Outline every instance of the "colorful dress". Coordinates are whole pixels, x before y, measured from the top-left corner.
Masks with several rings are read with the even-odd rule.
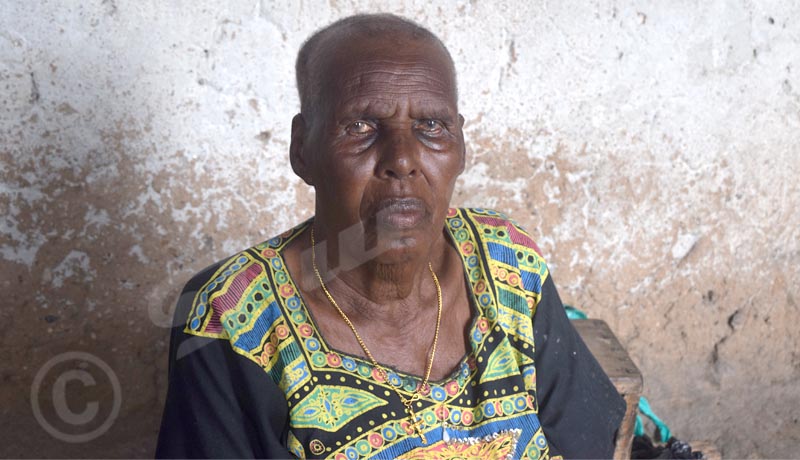
[[[624,411],[624,403],[566,319],[546,265],[531,237],[504,216],[489,209],[450,209],[444,228],[461,256],[473,308],[467,354],[448,378],[427,385],[415,405],[416,421],[427,443],[419,437],[392,385],[409,395],[421,385],[421,378],[390,368],[387,382],[368,360],[333,349],[324,340],[286,267],[282,252],[287,245],[309,225],[310,221],[205,270],[187,285],[175,315],[180,325],[173,330],[170,357],[170,383],[157,452],[158,457],[215,457],[328,458],[354,460],[363,458],[444,459],[467,458],[548,458],[552,456],[611,457],[615,432]]]

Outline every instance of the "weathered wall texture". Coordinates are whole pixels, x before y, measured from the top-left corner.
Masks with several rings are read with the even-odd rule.
[[[122,1],[57,2],[10,0],[0,10],[0,238],[2,365],[0,454],[8,456],[151,456],[165,385],[168,313],[183,283],[198,269],[308,217],[314,195],[292,176],[287,160],[290,118],[298,108],[293,79],[293,58],[303,39],[320,26],[352,12],[386,10],[412,17],[441,34],[457,61],[469,148],[469,163],[453,203],[498,208],[512,215],[539,239],[564,299],[609,322],[645,374],[646,395],[679,438],[715,440],[729,457],[795,457],[800,439],[800,330],[797,326],[800,272],[800,9],[791,1],[550,2],[406,1],[383,5],[375,1],[292,2]],[[121,388],[93,361],[69,368],[70,351],[87,352],[107,363]],[[88,442],[67,443],[60,440],[94,430],[105,434]],[[119,417],[108,427],[100,424],[120,401]],[[31,410],[33,384],[41,407]],[[77,371],[95,379],[74,382]],[[56,401],[67,390],[67,410]]]

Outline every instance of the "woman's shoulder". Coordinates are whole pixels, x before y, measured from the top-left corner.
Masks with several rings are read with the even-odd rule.
[[[479,260],[485,260],[485,269],[496,285],[504,285],[512,292],[523,291],[534,296],[537,302],[544,283],[549,276],[548,266],[537,245],[528,232],[508,216],[496,210],[480,208],[460,208],[450,210],[447,223],[455,243],[463,258],[466,267],[475,267],[470,270],[479,269]]]
[[[461,224],[469,222],[468,227],[477,239],[492,247],[497,245],[523,252],[525,256],[529,256],[544,263],[544,259],[540,250],[533,237],[519,224],[513,219],[504,213],[493,209],[481,208],[451,208],[448,214],[448,225],[452,230],[455,225],[457,231]]]
[[[185,320],[185,332],[197,336],[226,339],[234,343],[240,339],[245,340],[248,330],[252,329],[254,322],[263,320],[262,316],[275,319],[280,315],[275,300],[276,296],[286,293],[280,291],[291,287],[290,277],[280,252],[301,230],[305,223],[215,263],[193,276],[184,288],[176,315],[176,320]],[[182,318],[177,318],[178,313],[186,315]]]

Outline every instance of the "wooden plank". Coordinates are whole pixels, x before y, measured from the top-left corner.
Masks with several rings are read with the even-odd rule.
[[[584,320],[576,320],[572,322],[586,344],[601,366],[622,395],[637,393],[641,394],[643,383],[642,375],[624,348],[604,321],[597,319],[586,319]]]

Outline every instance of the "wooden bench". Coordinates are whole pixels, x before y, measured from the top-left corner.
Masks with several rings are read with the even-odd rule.
[[[572,322],[586,344],[626,402],[627,406],[625,414],[618,433],[614,456],[614,460],[628,460],[630,457],[636,417],[638,412],[638,404],[643,388],[643,379],[641,373],[609,327],[604,321],[596,319],[581,319]],[[716,448],[713,443],[706,441],[695,441],[689,443],[693,451],[702,451],[707,460],[721,460],[720,452]]]

